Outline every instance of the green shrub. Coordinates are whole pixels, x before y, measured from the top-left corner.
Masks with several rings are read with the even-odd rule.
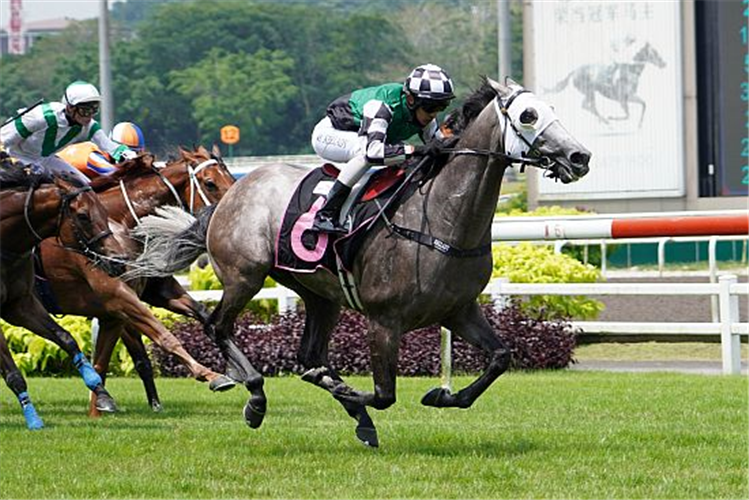
[[[24,375],[47,376],[74,376],[78,375],[67,354],[55,344],[23,328],[10,325],[0,319],[0,326],[7,340],[9,348],[15,362]],[[90,359],[93,350],[91,335],[91,320],[81,316],[66,315],[61,317],[55,317],[55,321],[72,335],[84,354]],[[118,342],[112,354],[108,374],[128,376],[134,374],[134,363],[122,342]],[[185,318],[162,308],[151,308],[151,310],[167,329],[171,329],[178,320]],[[152,343],[148,338],[142,337],[147,347]]]
[[[23,328],[0,321],[0,325],[7,340],[9,348],[14,360],[24,375],[50,376],[59,375],[78,375],[67,354],[55,344]],[[56,317],[55,321],[72,335],[84,354],[90,358],[92,352],[91,329],[91,321],[86,317],[67,315],[62,317]],[[134,365],[121,342],[117,344],[113,353],[109,372],[120,375],[128,375],[133,371]]]
[[[571,257],[563,254],[555,254],[549,246],[539,246],[528,243],[522,243],[516,246],[502,244],[494,245],[493,249],[494,267],[493,278],[505,277],[514,283],[582,283],[595,282],[600,279],[600,271],[591,265],[586,265]],[[585,320],[595,319],[604,307],[601,302],[581,296],[557,296],[544,295],[528,297],[522,304],[523,310],[532,317],[559,318]]]

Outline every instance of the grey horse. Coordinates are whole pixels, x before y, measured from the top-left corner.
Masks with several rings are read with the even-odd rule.
[[[513,81],[503,85],[485,77],[481,85],[450,118],[458,142],[439,174],[403,199],[389,222],[439,239],[443,244],[431,247],[393,234],[381,219],[372,228],[354,262],[352,271],[363,313],[367,319],[374,392],[364,392],[348,386],[328,363],[328,343],[342,306],[347,304],[338,276],[324,270],[304,275],[274,268],[275,245],[286,204],[307,169],[286,164],[277,164],[256,169],[233,185],[213,211],[200,213],[196,221],[171,219],[170,213],[148,225],[146,218],[140,229],[149,234],[148,249],[133,266],[145,275],[165,275],[184,267],[206,249],[225,292],[204,328],[207,335],[216,341],[228,361],[227,375],[244,383],[251,394],[243,412],[248,425],[256,429],[262,422],[267,407],[262,377],[232,341],[235,320],[247,302],[260,290],[267,275],[299,294],[306,306],[306,324],[297,358],[307,370],[301,378],[330,392],[357,422],[356,436],[367,445],[378,446],[378,435],[366,408],[386,409],[396,401],[396,374],[400,340],[406,332],[438,323],[489,354],[490,361],[484,373],[457,394],[440,387],[425,394],[421,402],[427,406],[468,408],[508,367],[511,355],[483,315],[476,300],[492,274],[491,227],[505,169],[514,161],[535,161],[564,183],[575,181],[588,172],[591,153],[568,133],[549,106]],[[445,254],[445,244],[455,252]]]
[[[641,128],[646,109],[646,103],[638,94],[639,80],[647,63],[662,69],[666,64],[655,48],[649,43],[645,43],[633,57],[631,62],[605,64],[587,64],[579,67],[572,71],[554,87],[547,90],[548,94],[562,91],[567,85],[571,77],[574,87],[585,96],[582,103],[583,109],[590,112],[602,122],[608,124],[610,120],[627,120],[630,116],[629,103],[637,104],[642,108],[638,124]],[[596,105],[596,93],[614,101],[618,102],[624,114],[620,116],[611,116],[605,119],[599,112]]]

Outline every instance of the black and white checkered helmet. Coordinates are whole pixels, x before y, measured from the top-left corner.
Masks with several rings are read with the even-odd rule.
[[[440,101],[448,101],[454,98],[454,85],[448,74],[441,67],[431,64],[417,66],[406,79],[404,85],[404,89],[416,97],[423,100]]]

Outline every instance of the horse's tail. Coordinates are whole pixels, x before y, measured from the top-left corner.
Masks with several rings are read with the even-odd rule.
[[[556,84],[553,88],[545,89],[544,93],[556,93],[560,92],[566,88],[570,79],[577,70],[573,70],[562,80]]]
[[[143,218],[138,226],[130,234],[144,243],[144,249],[140,256],[130,263],[132,267],[123,275],[124,279],[156,276],[161,277],[173,275],[176,271],[187,268],[191,263],[207,250],[206,242],[208,226],[216,205],[212,205],[201,210],[196,217],[176,207],[163,207],[156,209],[155,214]]]

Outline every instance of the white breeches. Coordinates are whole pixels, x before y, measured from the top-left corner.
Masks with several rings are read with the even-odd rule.
[[[27,164],[35,164],[39,166],[47,172],[58,175],[65,180],[84,185],[90,184],[90,180],[80,171],[57,156],[53,156],[38,158],[33,158],[17,154],[10,150],[11,156],[21,162]]]
[[[349,187],[353,187],[368,169],[370,165],[365,156],[367,140],[366,136],[360,136],[357,132],[339,130],[334,128],[329,118],[325,116],[314,128],[311,141],[314,151],[322,158],[333,163],[344,163],[340,168],[339,181]]]

